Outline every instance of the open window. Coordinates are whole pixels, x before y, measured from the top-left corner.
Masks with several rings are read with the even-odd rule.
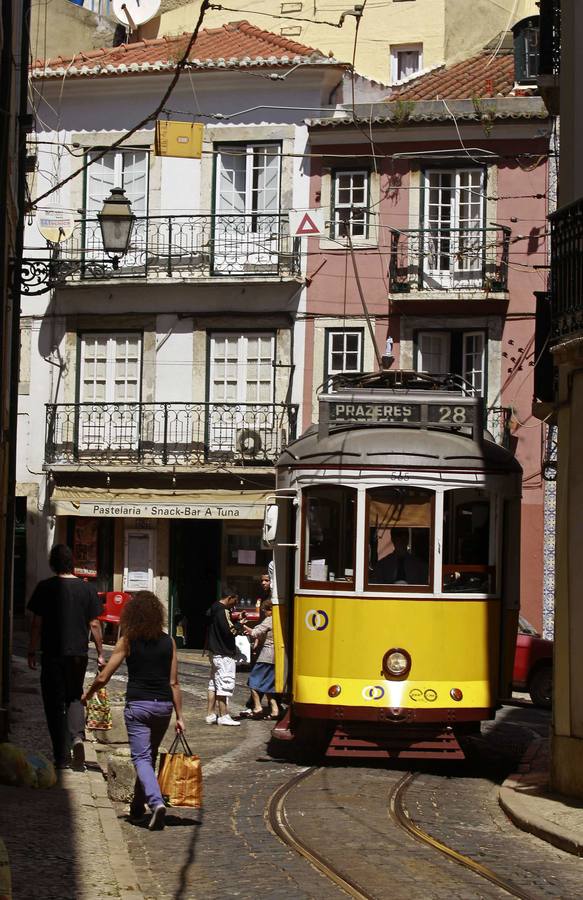
[[[460,489],[446,492],[444,497],[443,566],[443,592],[493,593],[495,589],[495,551],[492,524],[492,497],[487,491],[480,489]]]
[[[310,487],[304,491],[303,504],[303,575],[302,580],[304,584],[339,582],[347,583],[351,590],[354,586],[355,553],[356,491],[350,488],[335,486]]]
[[[426,592],[430,589],[433,557],[433,521],[434,493],[427,489],[397,486],[370,489],[367,493],[368,538],[367,587],[374,589],[421,590]]]

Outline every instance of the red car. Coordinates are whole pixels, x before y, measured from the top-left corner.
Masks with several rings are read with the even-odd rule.
[[[513,690],[518,691],[527,691],[530,695],[533,705],[550,710],[552,700],[553,668],[553,641],[542,638],[535,629],[527,620],[520,616],[513,673]]]

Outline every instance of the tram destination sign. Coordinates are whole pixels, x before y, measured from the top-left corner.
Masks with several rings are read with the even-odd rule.
[[[408,393],[407,397],[367,397],[360,393],[354,395],[334,394],[325,395],[320,398],[320,430],[325,432],[331,427],[342,425],[385,425],[418,427],[437,426],[454,430],[470,430],[474,433],[482,426],[483,416],[483,404],[480,398],[452,395],[447,392],[415,394]]]
[[[375,424],[379,423],[396,424],[417,423],[421,422],[421,404],[390,402],[338,401],[329,403],[329,424]]]

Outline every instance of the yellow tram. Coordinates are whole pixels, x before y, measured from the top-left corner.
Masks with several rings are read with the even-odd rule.
[[[513,456],[484,431],[483,399],[469,395],[455,379],[395,371],[346,378],[319,399],[319,423],[289,445],[278,461],[276,494],[266,510],[263,538],[274,550],[274,629],[276,648],[276,690],[290,694],[290,713],[273,735],[290,738],[318,723],[327,727],[328,755],[462,756],[457,737],[493,717],[500,698],[509,695],[518,616],[521,470]]]

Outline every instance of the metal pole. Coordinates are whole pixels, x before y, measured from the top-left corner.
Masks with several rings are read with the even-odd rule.
[[[382,358],[376,341],[376,337],[372,325],[359,275],[351,236],[349,228],[343,223],[345,235],[347,239],[352,260],[356,282],[361,301],[370,336],[372,341],[376,359],[379,370],[382,369]]]

